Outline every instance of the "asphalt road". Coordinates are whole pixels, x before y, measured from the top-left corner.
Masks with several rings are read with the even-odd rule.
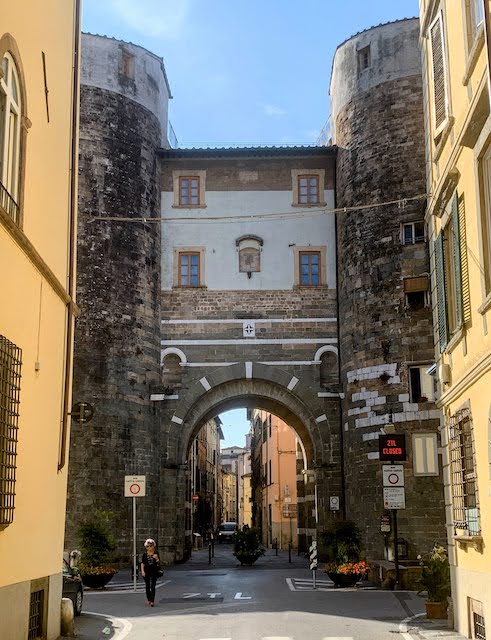
[[[218,548],[212,566],[208,565],[206,551],[194,555],[190,563],[167,570],[157,589],[155,608],[148,608],[141,582],[136,593],[132,591],[128,575],[119,575],[107,591],[99,593],[85,592],[84,611],[112,616],[106,620],[85,614],[76,622],[79,640],[101,640],[105,638],[116,640],[343,640],[393,640],[399,637],[399,624],[404,618],[423,612],[423,600],[413,593],[380,591],[364,586],[351,589],[335,589],[323,572],[318,573],[317,589],[313,591],[312,578],[305,559],[294,557],[291,565],[285,553],[277,557],[270,551],[251,568],[238,566],[228,544]]]

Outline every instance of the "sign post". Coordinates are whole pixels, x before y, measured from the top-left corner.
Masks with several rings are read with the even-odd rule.
[[[133,502],[133,580],[133,589],[136,593],[137,567],[137,538],[136,515],[136,497],[145,497],[145,492],[146,486],[145,481],[146,477],[144,476],[124,476],[124,497],[131,497]]]
[[[317,553],[317,543],[314,539],[309,549],[310,567],[313,573],[313,589],[316,590],[316,573],[318,564]]]
[[[394,537],[395,583],[395,590],[400,589],[399,553],[398,544],[398,526],[397,517],[398,509],[405,508],[404,470],[403,465],[393,463],[406,461],[406,451],[405,434],[400,434],[390,433],[388,434],[379,435],[379,454],[381,462],[388,461],[392,464],[383,466],[383,479],[384,507],[390,510],[392,514]]]

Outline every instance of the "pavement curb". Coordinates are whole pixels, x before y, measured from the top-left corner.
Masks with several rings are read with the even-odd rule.
[[[425,613],[415,615],[405,618],[399,625],[399,631],[405,640],[426,640],[430,638],[440,637],[443,640],[467,640],[467,638],[454,629],[448,628],[447,620],[428,619]]]
[[[131,631],[133,625],[127,620],[122,618],[118,618],[110,615],[97,613],[88,611],[84,611],[84,615],[101,618],[110,621],[112,624],[117,623],[123,626],[115,634],[110,640],[124,640],[128,635]]]
[[[408,632],[409,623],[418,618],[422,617],[426,615],[425,613],[420,613],[406,618],[400,622],[399,626],[399,630],[404,640],[415,640],[415,637]]]

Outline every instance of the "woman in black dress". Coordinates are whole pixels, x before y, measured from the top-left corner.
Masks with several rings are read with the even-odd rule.
[[[155,541],[152,539],[147,539],[144,544],[145,547],[145,551],[142,556],[141,567],[141,573],[145,581],[146,588],[147,604],[152,607],[154,606],[156,583],[160,566],[160,560],[156,548]]]

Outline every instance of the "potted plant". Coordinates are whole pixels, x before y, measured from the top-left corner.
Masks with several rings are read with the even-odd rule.
[[[430,553],[424,556],[418,554],[418,559],[422,568],[422,573],[419,582],[422,587],[421,591],[427,591],[427,599],[425,603],[428,618],[439,619],[443,619],[447,617],[448,598],[451,594],[449,561],[444,546],[435,546]]]
[[[354,522],[348,521],[335,521],[324,531],[320,534],[321,552],[327,561],[323,569],[336,586],[343,587],[353,586],[361,579],[368,569],[367,563],[360,560],[362,545],[360,532]]]
[[[250,528],[244,528],[246,529],[236,531],[233,537],[233,542],[234,546],[233,555],[240,561],[241,565],[251,566],[258,558],[265,554],[265,551],[261,543],[259,535],[256,529]]]
[[[110,532],[110,520],[111,514],[103,511],[97,511],[92,518],[84,521],[78,526],[78,533],[83,559],[78,566],[84,585],[90,588],[101,588],[109,582],[118,570],[110,564],[110,554],[116,547],[114,538]]]

